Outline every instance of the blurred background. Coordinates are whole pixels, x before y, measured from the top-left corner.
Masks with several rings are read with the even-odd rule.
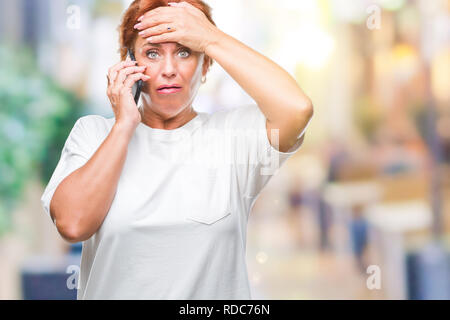
[[[292,75],[314,103],[315,113],[302,148],[289,159],[262,192],[252,208],[248,228],[247,259],[253,299],[450,299],[450,0],[356,0],[207,0],[217,27],[276,62]],[[106,95],[105,75],[109,67],[119,61],[117,25],[130,0],[0,0],[0,299],[75,299],[81,243],[72,245],[63,240],[41,206],[40,198],[60,157],[63,145],[76,120],[86,114],[114,116]],[[232,108],[254,102],[216,62],[192,105],[198,111],[210,112],[223,108]]]

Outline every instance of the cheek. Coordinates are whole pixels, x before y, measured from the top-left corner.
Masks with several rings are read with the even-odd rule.
[[[195,83],[201,79],[202,75],[202,66],[198,65],[193,71],[192,69],[191,82],[194,83]]]

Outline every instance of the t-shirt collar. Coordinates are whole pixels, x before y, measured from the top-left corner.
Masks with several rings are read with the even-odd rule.
[[[209,113],[204,112],[200,112],[196,111],[197,115],[192,119],[180,127],[173,129],[162,129],[154,128],[150,127],[142,122],[140,122],[136,130],[140,130],[146,134],[150,138],[155,140],[164,141],[175,141],[192,134],[192,132],[202,125],[207,118]]]

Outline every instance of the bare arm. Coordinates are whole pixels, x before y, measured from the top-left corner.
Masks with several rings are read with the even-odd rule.
[[[68,241],[73,243],[83,241],[90,238],[99,228],[103,222],[110,208],[116,192],[118,183],[126,158],[129,142],[137,126],[141,121],[141,116],[134,101],[132,90],[133,84],[140,79],[146,82],[150,77],[142,74],[146,66],[135,66],[137,63],[127,58],[127,60],[119,62],[108,70],[108,83],[107,94],[114,112],[116,121],[110,132],[103,142],[86,164],[76,170],[66,177],[58,186],[50,202],[50,214],[61,236]]]
[[[206,49],[206,54],[218,62],[237,83],[254,99],[266,118],[266,127],[269,140],[273,146],[276,141],[271,141],[271,129],[279,129],[279,150],[285,152],[295,144],[299,135],[303,132],[313,114],[313,104],[303,91],[292,76],[278,65],[263,55],[252,49],[236,39],[214,27],[214,31],[209,38],[210,42]]]
[[[101,225],[109,210],[115,195],[119,178],[121,174],[127,154],[128,144],[134,129],[116,122],[109,134],[94,154],[85,165],[74,171],[61,182],[57,187],[50,203],[50,213],[55,222],[58,231],[64,239],[72,243],[83,241],[91,237]]]

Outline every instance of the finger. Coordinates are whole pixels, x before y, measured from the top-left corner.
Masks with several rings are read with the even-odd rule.
[[[119,86],[117,87],[123,86],[124,81],[125,81],[130,74],[138,72],[142,72],[144,71],[146,67],[144,66],[142,67],[131,67],[120,70],[117,77],[115,84],[115,86]]]
[[[128,76],[124,83],[124,87],[131,88],[134,84],[136,81],[141,80],[146,81],[150,79],[150,76],[146,75],[142,73],[135,73],[133,74]]]
[[[159,35],[168,32],[174,32],[175,30],[173,24],[174,23],[164,23],[166,24],[162,24],[152,27],[150,27],[141,31],[137,34],[143,38],[146,38],[153,35]]]
[[[109,74],[111,83],[112,81],[112,84],[115,80],[117,76],[118,71],[126,67],[133,66],[134,66],[138,63],[134,61],[133,61],[127,57],[127,59],[118,63],[111,68]]]
[[[145,18],[140,22],[133,27],[139,31],[164,23],[169,23],[175,21],[175,18],[170,15],[164,14],[166,15],[156,15],[149,17]]]
[[[125,60],[119,62],[112,66],[108,71],[109,75],[111,76],[112,73],[116,72],[120,69],[126,66],[136,64],[136,62],[131,60],[128,56],[127,56]]]
[[[175,31],[171,32],[166,32],[162,34],[148,37],[146,40],[147,41],[151,43],[168,42],[178,42],[179,38],[178,35],[179,34]]]
[[[123,85],[123,83],[129,74],[137,72],[143,72],[146,68],[146,66],[141,66],[137,67],[131,67],[125,68],[119,71],[117,78],[115,82],[115,85]]]
[[[115,80],[117,76],[118,71],[123,68],[126,67],[133,66],[137,64],[137,62],[133,61],[127,57],[128,60],[125,60],[118,63],[111,67],[108,72],[110,80],[110,83],[114,83]]]
[[[141,22],[147,18],[153,15],[161,13],[161,12],[163,9],[167,9],[167,7],[160,7],[153,9],[144,13],[144,14],[136,20],[139,22]]]

